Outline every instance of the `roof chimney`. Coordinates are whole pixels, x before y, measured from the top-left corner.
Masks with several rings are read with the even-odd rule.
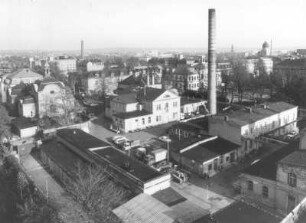
[[[216,93],[216,51],[215,47],[216,31],[216,16],[215,9],[209,9],[209,13],[208,18],[209,16],[208,29],[208,82],[209,108],[210,114],[215,115],[217,111],[216,100],[217,100]]]

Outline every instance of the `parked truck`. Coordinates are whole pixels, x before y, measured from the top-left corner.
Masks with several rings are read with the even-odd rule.
[[[163,149],[155,149],[157,150],[152,150],[150,153],[145,156],[145,160],[148,165],[152,165],[152,164],[160,162],[167,159],[167,150]]]
[[[140,140],[129,140],[125,141],[122,145],[121,143],[121,148],[125,151],[129,150],[136,147],[140,146]]]

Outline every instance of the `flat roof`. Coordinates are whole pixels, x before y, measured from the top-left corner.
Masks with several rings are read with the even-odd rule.
[[[246,169],[245,169],[243,173],[244,173],[271,180],[276,180],[276,177],[278,162],[290,154],[297,150],[299,145],[299,141],[297,140],[283,147],[277,151],[257,162]]]
[[[185,97],[181,97],[181,105],[196,103],[202,102],[206,103],[208,101],[203,99],[197,98]]]
[[[57,136],[63,139],[71,144],[81,150],[88,150],[94,148],[106,147],[111,146],[111,145],[95,137],[90,134],[83,131],[79,129],[73,128],[75,129],[61,129],[56,132]]]
[[[129,173],[145,183],[146,182],[163,175],[159,172],[139,161],[134,159],[123,153],[111,147],[108,147],[103,149],[92,151],[92,152],[97,155],[101,158],[105,159],[111,163],[125,171],[129,172]],[[125,167],[126,164],[130,165],[128,166],[130,167]]]
[[[190,159],[200,162],[204,162],[212,159],[221,155],[223,155],[239,148],[240,146],[231,142],[228,141],[222,138],[219,137],[215,139],[207,142],[205,142],[185,152],[181,153],[181,155]]]
[[[13,125],[19,129],[24,129],[32,127],[37,127],[37,123],[33,121],[29,118],[26,118],[22,117],[20,118],[16,118],[11,121],[12,125]]]
[[[213,214],[212,215],[213,220],[215,220],[215,222],[222,223],[260,223],[279,223],[282,219],[278,218],[273,215],[268,213],[268,212],[252,206],[243,202],[239,201],[237,201],[228,206]],[[193,222],[194,223],[214,223],[210,219],[209,215],[207,215]]]
[[[210,138],[211,136],[206,135],[202,135],[199,137],[195,137],[197,136],[191,137],[190,137],[187,139],[186,139],[183,137],[181,137],[181,140],[176,140],[172,138],[171,137],[172,142],[170,142],[170,150],[177,151],[177,152],[191,145],[200,141],[200,140],[204,140]]]
[[[55,140],[51,140],[41,145],[40,149],[46,153],[50,159],[51,159],[58,165],[66,172],[72,176],[73,176],[75,175],[75,171],[78,163],[83,163],[81,164],[88,163],[78,155],[73,152],[67,148],[66,147],[66,146],[61,143],[59,143]]]
[[[137,110],[138,111],[126,112],[122,113],[114,114],[114,116],[119,118],[122,119],[127,119],[139,117],[146,116],[151,114],[153,114],[149,112],[144,110],[139,111]]]
[[[227,122],[232,124],[234,125],[241,126],[256,122],[256,121],[261,120],[273,115],[293,108],[298,106],[296,106],[285,102],[271,102],[269,103],[265,103],[266,107],[265,109],[263,105],[261,105],[255,106],[251,108],[253,112],[251,112],[246,108],[242,108],[238,110],[229,112],[223,112],[218,114],[218,115],[210,117],[210,120],[224,120],[224,116],[228,116],[228,120]]]

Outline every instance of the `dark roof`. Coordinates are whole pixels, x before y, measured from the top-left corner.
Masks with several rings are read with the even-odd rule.
[[[289,59],[285,60],[279,63],[277,66],[284,66],[299,67],[306,67],[306,59]]]
[[[185,201],[188,200],[173,189],[170,186],[169,188],[162,190],[159,191],[152,195],[152,197],[156,198],[156,199],[170,207]]]
[[[283,147],[277,151],[257,162],[246,169],[245,169],[244,173],[271,180],[276,180],[277,166],[279,161],[283,159],[285,157],[297,150],[299,144],[298,140],[293,142]]]
[[[278,162],[281,164],[289,165],[291,166],[304,167],[305,169],[306,165],[306,150],[299,150],[295,151]]]
[[[196,134],[200,134],[201,130],[204,130],[198,126],[193,125],[188,123],[189,122],[183,123],[185,122],[181,122],[179,123],[174,125],[169,128],[172,129],[178,129],[187,131],[192,132],[194,132]]]
[[[298,106],[296,106],[285,102],[273,102],[269,103],[265,103],[266,107],[264,109],[264,105],[253,106],[252,108],[252,112],[245,108],[242,108],[238,110],[229,112],[223,112],[217,115],[210,118],[211,121],[218,120],[224,120],[224,116],[228,116],[229,119],[226,122],[233,125],[238,126],[243,126],[271,116],[276,114]]]
[[[23,102],[23,104],[28,104],[35,103],[35,101],[33,97],[31,96],[26,96],[22,98]]]
[[[116,97],[112,99],[112,101],[126,104],[129,103],[136,103],[138,102],[136,98],[136,93],[129,93],[127,94],[121,94]]]
[[[204,140],[210,138],[211,136],[206,135],[202,135],[199,137],[189,137],[187,140],[182,138],[181,140],[176,140],[172,138],[171,137],[172,141],[170,144],[170,149],[174,151],[180,151],[180,150],[185,148],[191,145],[200,141],[200,140]]]
[[[278,218],[277,218],[273,215],[268,213],[268,212],[239,201],[237,201],[230,205],[213,214],[212,217],[215,221],[211,221],[209,215],[207,215],[193,222],[194,223],[211,223],[215,222],[222,223],[278,223],[282,220]]]
[[[37,126],[37,123],[33,121],[29,118],[26,118],[22,117],[20,118],[16,118],[12,120],[12,126],[13,124],[16,128],[20,129],[24,129]]]
[[[196,103],[201,102],[207,102],[206,100],[198,98],[193,98],[181,97],[181,105]]]
[[[88,150],[94,148],[107,147],[111,145],[79,129],[62,129],[57,131],[57,136],[63,139],[71,144],[81,150]]]
[[[204,130],[208,131],[208,117],[205,117],[201,118],[188,121],[187,123],[189,123],[199,127],[203,129]]]
[[[186,152],[181,153],[183,156],[196,161],[201,162],[201,163],[212,159],[221,155],[223,155],[239,148],[240,146],[224,139],[219,137],[215,139],[207,142],[206,142],[186,151]]]
[[[84,159],[81,158],[81,157],[65,147],[63,144],[59,143],[58,144],[56,140],[52,140],[41,145],[40,149],[47,154],[50,159],[52,160],[59,166],[67,173],[71,176],[74,176],[76,168],[79,162],[80,163],[86,163]]]
[[[146,87],[146,88],[139,91],[137,95],[140,100],[151,101],[153,101],[158,97],[163,94],[166,90],[162,89],[161,89]]]
[[[111,163],[120,168],[128,172],[132,175],[140,180],[144,183],[162,175],[162,174],[146,165],[142,163],[115,149],[111,147],[109,147],[102,149],[93,151],[93,153],[98,155],[101,158],[103,158],[107,160]],[[124,165],[129,164],[128,168]]]
[[[119,83],[119,84],[126,85],[145,86],[143,85],[147,82],[146,81],[142,76],[143,75],[140,75],[136,77],[133,75],[130,76],[120,82]]]
[[[114,114],[114,116],[119,118],[122,119],[128,119],[133,118],[140,117],[148,115],[152,114],[151,113],[144,110],[139,111],[138,109],[137,111],[127,112],[122,113]]]

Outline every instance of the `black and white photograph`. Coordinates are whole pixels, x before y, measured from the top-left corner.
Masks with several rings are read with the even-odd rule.
[[[54,0],[0,0],[0,223],[306,223],[306,0],[301,0]]]

